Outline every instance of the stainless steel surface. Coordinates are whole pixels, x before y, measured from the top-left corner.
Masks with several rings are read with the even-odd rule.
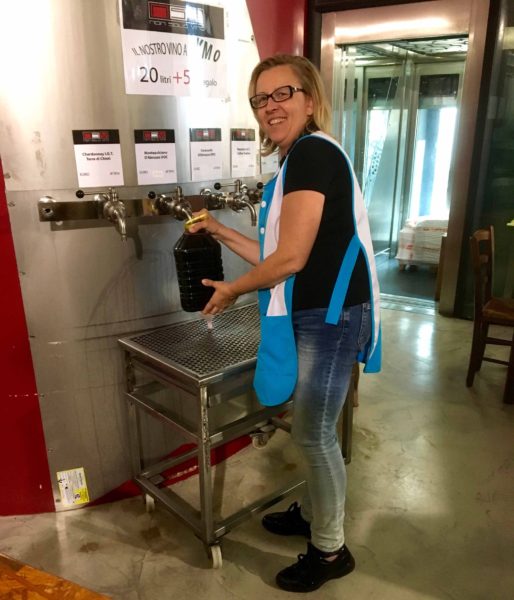
[[[119,343],[125,351],[127,391],[125,395],[128,405],[130,424],[130,443],[134,480],[151,501],[150,507],[155,499],[165,508],[184,521],[208,547],[218,545],[223,535],[256,512],[264,510],[298,489],[305,482],[298,480],[281,484],[280,488],[257,499],[223,519],[214,514],[214,491],[211,464],[211,450],[216,446],[247,434],[252,434],[261,447],[259,435],[279,428],[290,433],[291,425],[282,415],[292,408],[293,401],[274,407],[258,406],[241,416],[228,418],[223,426],[217,427],[212,417],[218,405],[211,399],[218,394],[220,377],[239,380],[242,370],[248,375],[243,386],[251,388],[259,337],[259,324],[257,304],[230,309],[221,315],[211,331],[202,319],[179,323],[137,336],[120,339]],[[182,456],[170,458],[168,453],[149,462],[144,460],[144,441],[141,434],[140,418],[143,411],[179,432],[185,440],[194,442],[196,448],[184,452]],[[163,487],[165,470],[195,456],[198,461],[199,509],[184,500],[169,486]],[[351,462],[354,383],[352,378],[341,421],[341,436],[342,452],[346,463]],[[185,373],[198,384],[186,400],[194,409],[191,421],[182,415],[175,391],[183,386],[180,376]],[[224,414],[229,412],[229,403],[232,396],[241,391],[237,385],[231,389],[225,388],[224,399],[219,406]],[[161,387],[166,393],[161,400],[154,400]],[[213,567],[220,566],[213,556]]]
[[[44,197],[39,200],[37,207],[40,221],[46,222],[76,221],[81,220],[104,219],[103,208],[104,204],[100,199],[90,200],[60,201],[55,198]],[[152,203],[148,198],[132,199],[121,198],[118,200],[124,204],[126,218],[140,217],[145,216],[158,216],[157,212]]]
[[[110,195],[102,195],[102,213],[104,217],[113,224],[124,242],[127,238],[126,221],[126,210],[125,205],[118,197],[116,192],[111,191]]]
[[[84,466],[91,500],[97,499],[127,480],[132,470],[127,450],[129,434],[123,397],[124,369],[116,339],[188,318],[181,310],[172,249],[184,226],[172,218],[150,216],[151,204],[144,205],[142,215],[136,214],[135,204],[126,200],[126,243],[120,243],[120,237],[106,219],[97,219],[98,207],[94,200],[84,204],[74,196],[78,187],[72,131],[107,127],[119,130],[125,187],[118,187],[119,199],[146,199],[151,189],[159,196],[179,184],[188,198],[198,197],[201,187],[212,186],[214,181],[191,183],[189,128],[214,127],[222,128],[222,180],[230,179],[230,127],[258,128],[246,98],[246,82],[259,59],[245,2],[222,1],[227,16],[226,47],[228,94],[223,99],[183,98],[168,96],[126,95],[125,88],[117,0],[27,0],[23,19],[15,3],[0,3],[0,50],[5,59],[0,84],[0,147],[23,303],[29,332],[56,509],[61,510],[56,472]],[[175,130],[178,184],[138,186],[133,130],[157,128]],[[175,434],[148,418],[141,418],[141,434],[150,439],[149,451],[153,456],[180,443]],[[80,210],[72,213],[76,220],[40,222],[40,197],[55,198],[44,207],[60,211],[60,202],[81,205],[92,218],[86,221]],[[217,216],[223,223],[251,236],[255,235],[248,218],[227,210]],[[226,279],[233,279],[247,270],[246,264],[230,252],[222,253]],[[37,40],[37,53],[27,40]],[[254,186],[255,178],[245,178],[247,185]]]
[[[262,195],[262,182],[258,182],[256,189],[251,189],[239,179],[232,183],[222,184],[218,182],[213,185],[216,191],[226,187],[234,187],[234,191],[224,192],[219,191],[213,192],[208,188],[203,188],[200,192],[201,196],[205,198],[207,208],[212,209],[228,207],[238,213],[247,208],[250,212],[252,226],[256,226],[257,220],[257,215],[254,204],[260,203]]]
[[[116,193],[118,201],[123,204],[126,218],[139,218],[138,223],[142,223],[142,217],[150,217],[171,216],[178,220],[185,220],[191,217],[192,211],[206,207],[206,196],[199,194],[184,197],[181,185],[174,189],[157,195],[150,189],[147,197],[135,198],[120,197],[115,189],[109,188],[108,192],[85,192],[78,190],[75,195],[81,200],[61,201],[46,195],[40,198],[37,205],[40,221],[56,223],[67,221],[105,220],[104,210],[105,204],[112,201],[110,195]],[[94,200],[82,200],[85,195],[94,195]],[[210,210],[225,207],[221,205],[207,206]],[[143,222],[148,224],[151,220],[147,219]]]
[[[227,311],[213,318],[211,330],[205,318],[182,323],[177,323],[142,335],[120,339],[120,345],[140,355],[157,358],[161,367],[183,373],[200,383],[215,376],[222,377],[230,373],[255,364],[257,350],[260,339],[260,330],[258,309],[256,303]]]
[[[331,38],[334,45],[382,41],[409,40],[455,36],[469,31],[470,14],[471,6],[476,0],[435,0],[431,1],[352,10],[330,13],[335,15],[334,28],[332,32],[322,31],[322,39]]]
[[[224,56],[228,72],[228,95],[221,99],[206,99],[198,97],[127,95],[125,89],[117,0],[28,0],[24,5],[26,12],[22,20],[15,4],[1,2],[0,19],[9,25],[1,30],[0,48],[3,56],[16,56],[16,60],[5,62],[0,89],[0,142],[7,191],[40,190],[50,188],[71,189],[78,187],[71,131],[107,126],[119,130],[125,186],[137,186],[137,173],[134,146],[134,129],[175,129],[178,184],[191,181],[189,142],[189,128],[222,128],[223,154],[222,179],[230,178],[230,127],[257,129],[247,100],[246,89],[251,71],[259,59],[252,28],[245,2],[225,0],[213,3],[226,7],[226,52]],[[26,39],[38,39],[38,52],[26,46]]]
[[[220,395],[220,379],[241,381],[241,371],[248,375],[243,384],[244,390],[251,391],[255,360],[259,338],[259,317],[256,303],[228,310],[216,318],[212,330],[202,318],[176,324],[136,336],[119,340],[126,357],[127,400],[130,420],[130,447],[135,480],[143,491],[189,525],[207,547],[219,544],[220,538],[232,528],[255,512],[267,508],[304,484],[301,480],[294,481],[238,510],[226,519],[217,518],[214,514],[211,450],[217,445],[256,431],[263,427],[290,429],[278,416],[291,407],[292,402],[272,407],[257,406],[241,415],[229,416],[222,426],[217,425],[213,416],[219,406],[225,415],[229,415],[231,398],[241,392],[240,385],[226,386]],[[177,464],[178,458],[174,457],[170,463],[169,452],[149,462],[144,460],[144,441],[141,434],[140,417],[143,411],[181,433],[185,439],[195,444],[194,455],[198,461],[199,509],[183,500],[173,489],[162,487],[160,476],[170,464]],[[177,389],[183,389],[183,374],[196,383],[186,400],[192,409],[193,418],[183,415],[176,394]],[[212,397],[223,395],[220,405]],[[191,451],[186,451],[182,460],[191,457]],[[213,566],[220,566],[213,557]],[[165,394],[159,398],[160,387]]]
[[[437,303],[432,300],[427,300],[416,298],[382,293],[380,296],[381,300],[381,307],[393,310],[396,310],[428,315],[436,316],[437,308]]]
[[[190,203],[184,195],[181,186],[177,186],[172,192],[160,194],[155,200],[154,203],[155,211],[160,215],[170,215],[177,219],[182,221],[192,218],[192,207]],[[154,195],[152,191],[150,198]]]

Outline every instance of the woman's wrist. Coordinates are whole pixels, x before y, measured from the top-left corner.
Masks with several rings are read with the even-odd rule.
[[[230,228],[226,227],[226,226],[219,222],[218,221],[218,226],[216,230],[217,231],[212,232],[211,230],[211,235],[218,241],[222,242],[223,243],[226,238],[226,234],[227,232]]]

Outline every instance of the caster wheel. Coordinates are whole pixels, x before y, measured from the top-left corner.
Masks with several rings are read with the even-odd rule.
[[[268,435],[264,434],[256,434],[252,436],[252,446],[257,449],[261,449],[265,447],[267,444],[269,437]]]
[[[145,505],[146,511],[147,513],[151,513],[155,511],[155,501],[153,497],[145,493],[144,498]]]
[[[254,433],[250,434],[252,439],[252,444],[254,448],[260,449],[264,448],[276,431],[276,427],[272,424],[268,424],[263,426]]]
[[[221,547],[219,543],[212,545],[208,547],[208,553],[210,558],[212,562],[212,569],[218,569],[222,567],[222,556]]]

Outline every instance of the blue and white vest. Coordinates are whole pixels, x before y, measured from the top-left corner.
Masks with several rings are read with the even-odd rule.
[[[257,355],[257,363],[254,380],[254,386],[260,403],[267,406],[278,405],[288,400],[292,394],[296,385],[298,370],[297,354],[292,322],[292,296],[295,274],[271,289],[259,290],[258,295],[261,326],[261,340]],[[351,164],[345,152],[335,140],[320,131],[310,135],[327,140],[339,149],[347,162],[352,178],[353,217],[355,233],[344,256],[327,311],[326,323],[336,325],[343,309],[351,276],[361,248],[366,261],[370,286],[372,325],[370,342],[357,359],[365,364],[364,372],[379,372],[381,365],[381,337],[379,288],[368,220],[361,191]],[[278,172],[265,186],[259,216],[260,259],[264,259],[276,250],[278,243],[280,217],[283,195],[283,187],[288,160],[287,157]],[[295,142],[300,143],[306,136]]]

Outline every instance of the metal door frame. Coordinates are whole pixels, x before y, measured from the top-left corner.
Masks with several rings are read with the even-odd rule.
[[[332,98],[335,46],[344,44],[351,45],[363,42],[446,37],[467,34],[470,41],[466,62],[466,70],[463,83],[459,127],[455,141],[455,156],[451,206],[449,219],[445,258],[442,274],[442,284],[439,311],[448,316],[454,315],[466,215],[469,203],[469,184],[475,136],[477,113],[485,47],[490,1],[486,0],[437,0],[433,1],[326,13],[322,15],[321,72],[328,94]]]

